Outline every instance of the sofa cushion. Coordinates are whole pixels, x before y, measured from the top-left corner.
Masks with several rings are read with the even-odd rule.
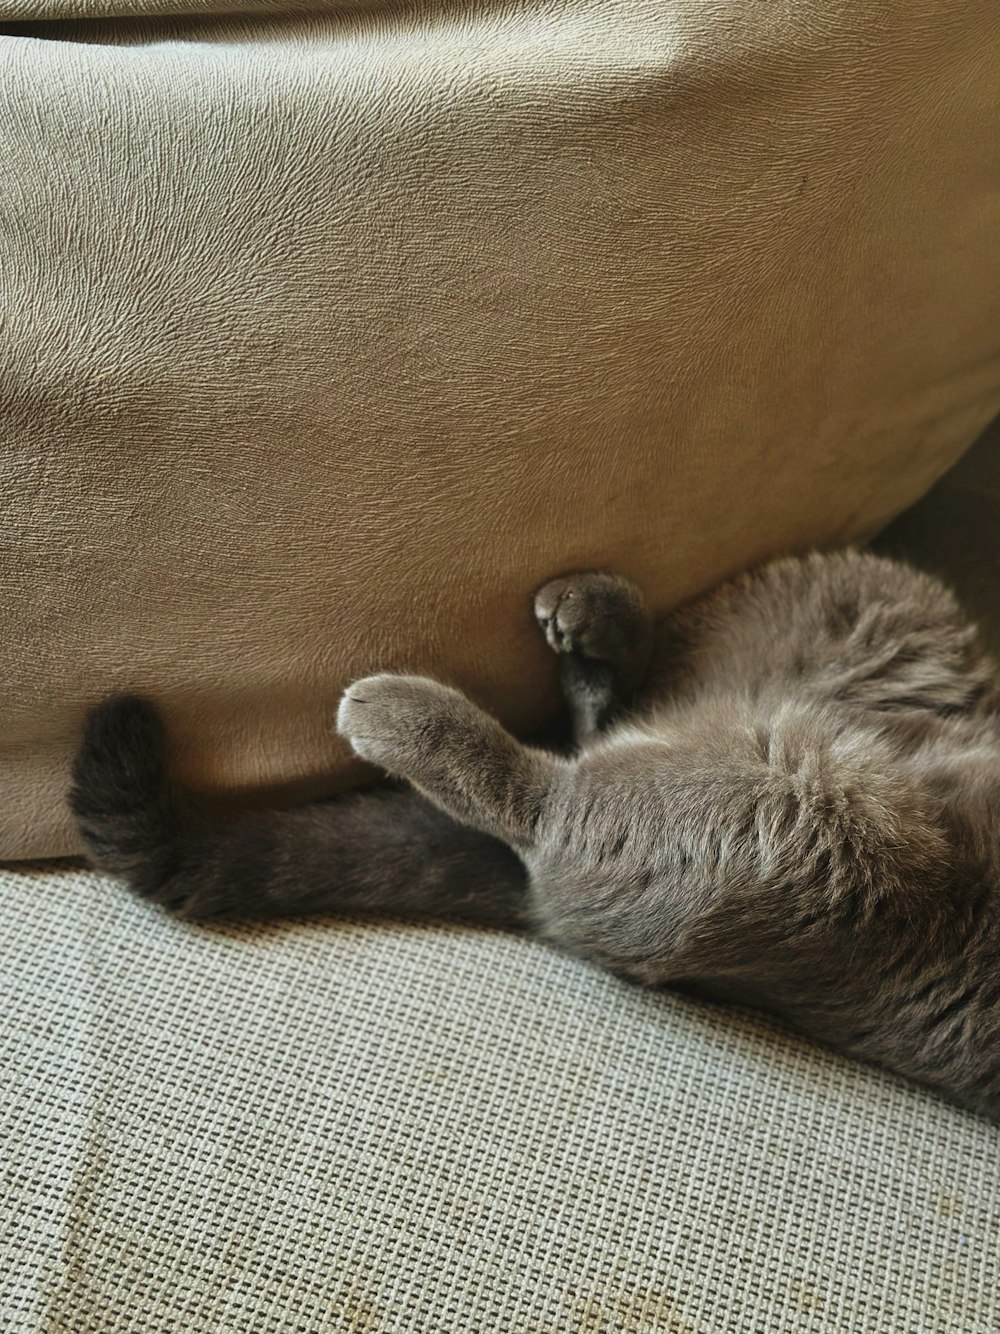
[[[639,990],[537,944],[459,928],[335,922],[211,930],[171,921],[94,874],[71,870],[0,874],[0,1018],[3,1052],[0,1308],[4,1330],[117,1334],[182,1330],[187,1334],[474,1334],[844,1334],[845,1330],[993,1334],[1000,1326],[1000,1131],[890,1076],[824,1052],[751,1015]]]
[[[307,4],[252,4],[101,0],[0,0],[0,396],[3,406],[0,638],[2,665],[0,857],[57,854],[75,846],[62,801],[68,761],[85,707],[114,690],[146,691],[168,711],[181,771],[204,792],[299,795],[328,791],[347,763],[330,734],[331,706],[349,678],[383,667],[433,671],[469,688],[513,726],[532,728],[555,707],[554,669],[531,624],[530,592],[568,567],[612,566],[640,581],[658,607],[674,603],[768,552],[867,534],[923,491],[1000,407],[996,296],[1000,281],[996,0],[769,3],[633,0]]]

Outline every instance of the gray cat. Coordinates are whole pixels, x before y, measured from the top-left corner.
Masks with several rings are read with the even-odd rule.
[[[856,1056],[883,1064],[994,1120],[1000,1120],[1000,706],[994,671],[949,592],[932,578],[873,555],[850,553],[780,560],[737,578],[654,624],[636,587],[610,574],[577,574],[548,583],[535,598],[536,619],[559,660],[577,746],[571,756],[523,745],[460,692],[423,677],[378,675],[357,682],[342,696],[337,725],[357,753],[413,786],[379,791],[221,825],[198,820],[168,777],[160,718],[151,704],[132,698],[109,700],[90,715],[70,797],[94,864],[125,877],[145,896],[193,918],[349,910],[449,916],[531,932],[644,984],[677,986],[778,1011],[805,1032]]]

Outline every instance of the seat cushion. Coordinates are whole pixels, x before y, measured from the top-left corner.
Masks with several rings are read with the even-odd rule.
[[[69,870],[0,874],[0,1024],[5,1035],[0,1119],[5,1185],[0,1201],[0,1303],[4,1330],[98,1334],[322,1331],[327,1334],[724,1334],[844,1334],[845,1330],[994,1334],[1000,1323],[1000,1131],[891,1077],[824,1052],[753,1016],[634,988],[534,943],[457,928],[335,922],[214,930],[172,922],[94,874]]]

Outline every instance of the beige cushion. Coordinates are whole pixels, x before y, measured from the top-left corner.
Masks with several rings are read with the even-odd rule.
[[[789,1037],[756,1018],[640,991],[536,944],[461,929],[332,923],[211,931],[172,922],[92,874],[0,875],[1,1144],[0,1327],[12,1334],[626,1334],[992,1334],[1000,1328],[1000,1132],[920,1091]]]
[[[530,590],[567,567],[613,566],[640,580],[658,606],[674,602],[766,552],[870,532],[929,485],[1000,406],[996,295],[1000,281],[996,0],[806,0],[801,4],[643,0],[314,4],[312,13],[206,17],[210,4],[148,4],[202,17],[30,24],[31,18],[142,12],[141,5],[0,0],[0,386],[2,397],[0,856],[57,853],[73,846],[62,804],[66,766],[85,706],[115,689],[148,691],[167,708],[183,773],[204,790],[325,791],[342,756],[330,735],[330,708],[347,679],[378,667],[428,669],[462,684],[520,728],[538,723],[554,704],[553,672],[529,619]]]

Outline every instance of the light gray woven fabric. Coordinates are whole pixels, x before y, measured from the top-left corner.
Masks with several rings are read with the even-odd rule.
[[[89,872],[1,873],[4,1187],[0,1280],[3,1330],[106,1334],[179,1331],[243,1334],[549,1334],[905,1331],[996,1334],[1000,1324],[1000,1133],[886,1076],[839,1060],[746,1016],[639,991],[534,944],[471,931],[337,922],[212,931],[171,922]]]

